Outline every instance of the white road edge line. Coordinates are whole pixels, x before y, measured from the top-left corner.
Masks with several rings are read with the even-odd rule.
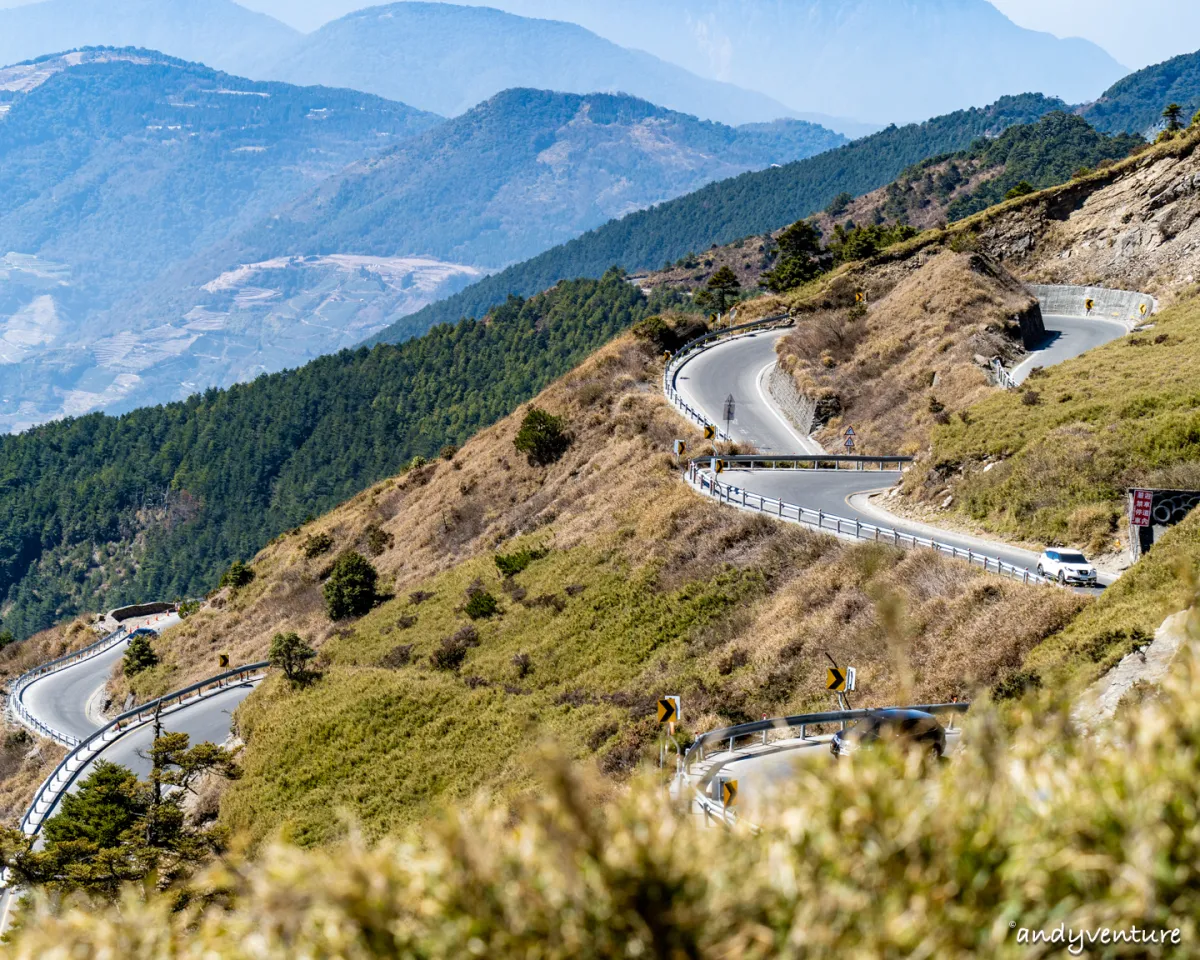
[[[778,365],[778,361],[771,361],[759,373],[756,379],[756,385],[760,398],[765,406],[779,421],[797,442],[805,453],[818,455],[828,453],[817,441],[810,437],[806,438],[801,436],[783,414],[769,398],[763,387],[763,379],[767,372]]]

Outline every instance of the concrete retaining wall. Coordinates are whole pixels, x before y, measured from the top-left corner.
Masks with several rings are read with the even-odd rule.
[[[1141,293],[1093,287],[1029,284],[1029,289],[1039,299],[1042,315],[1118,320],[1131,328],[1148,319],[1157,310],[1157,301],[1152,297]],[[1086,306],[1089,299],[1094,303],[1090,312]]]

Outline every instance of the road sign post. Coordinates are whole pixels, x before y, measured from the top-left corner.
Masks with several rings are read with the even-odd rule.
[[[721,782],[721,793],[722,805],[726,808],[730,808],[736,806],[738,801],[738,780],[726,780]]]

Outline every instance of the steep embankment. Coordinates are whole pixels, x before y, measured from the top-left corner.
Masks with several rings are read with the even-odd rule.
[[[826,653],[858,664],[863,702],[883,703],[903,696],[910,666],[915,700],[963,696],[994,683],[1032,647],[1068,621],[1084,602],[1078,597],[997,580],[927,554],[906,554],[876,544],[851,546],[769,520],[736,514],[696,496],[679,482],[669,448],[675,436],[697,439],[660,397],[658,347],[621,338],[536,399],[537,406],[565,417],[575,440],[562,460],[546,468],[532,466],[512,448],[521,412],[478,435],[451,459],[420,466],[372,488],[318,521],[278,539],[254,560],[255,580],[155,642],[164,663],[135,682],[143,697],[204,672],[218,651],[240,660],[261,658],[275,633],[294,630],[319,648],[319,679],[303,689],[272,680],[238,712],[247,775],[224,799],[223,819],[261,839],[282,826],[305,843],[326,841],[340,832],[339,811],[348,811],[373,835],[426,816],[441,803],[487,787],[507,797],[530,786],[537,743],[551,737],[573,759],[594,759],[610,776],[625,776],[654,745],[653,698],[668,688],[682,695],[689,730],[830,703],[822,685]],[[334,623],[325,615],[321,585],[337,552],[354,547],[372,558],[382,589],[395,594],[361,619]],[[501,577],[494,555],[546,550],[511,578]],[[497,614],[472,621],[465,610],[469,596],[482,589],[497,599]],[[994,635],[997,619],[1016,626],[1000,640]]]

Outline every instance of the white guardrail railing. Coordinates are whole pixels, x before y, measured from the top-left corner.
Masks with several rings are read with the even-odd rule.
[[[844,729],[846,723],[865,718],[885,710],[915,710],[935,715],[946,714],[951,718],[947,729],[953,730],[953,719],[956,714],[964,714],[970,709],[970,701],[941,704],[858,709],[799,715],[756,721],[711,731],[698,736],[682,757],[680,777],[690,778],[693,763],[706,761],[706,748],[711,744],[727,744],[726,751],[732,756],[738,740],[761,736],[761,747],[767,747],[769,734],[776,731],[799,729],[799,736],[792,738],[796,747],[805,746],[812,742],[808,728],[838,724]],[[696,781],[691,802],[708,817],[730,827],[739,821],[734,809],[726,806],[720,798],[719,791],[721,765],[704,772]],[[779,741],[779,747],[786,749],[789,740]],[[709,790],[716,785],[717,796],[710,795]],[[739,758],[731,756],[729,763]]]
[[[800,524],[845,538],[887,542],[906,548],[928,548],[1027,584],[1046,584],[1051,582],[1026,568],[1021,568],[991,556],[930,539],[797,505],[722,483],[702,470],[695,461],[689,461],[686,480],[699,492],[728,505],[771,515],[779,519]],[[754,330],[780,326],[789,317],[776,316],[711,333],[691,341],[668,359],[664,372],[663,387],[666,398],[686,418],[701,426],[717,426],[685,402],[675,386],[678,371],[689,359],[719,342]],[[724,458],[728,461],[761,461],[764,467],[786,463],[791,468],[801,467],[800,461],[836,461],[840,459],[866,459],[897,463],[907,462],[909,458],[849,458],[805,456],[786,457],[769,455],[748,456]],[[717,428],[717,438],[728,442],[729,436]]]
[[[1015,579],[1027,584],[1048,584],[1052,582],[1025,568],[1021,568],[991,556],[934,540],[805,507],[755,493],[720,481],[707,473],[693,461],[688,464],[687,480],[694,489],[723,503],[738,508],[765,514],[849,539],[883,542],[906,548],[928,548],[991,572]]]
[[[67,747],[78,746],[79,739],[67,733],[53,729],[34,716],[26,707],[22,698],[23,693],[30,684],[49,675],[100,655],[127,640],[139,631],[129,632],[124,626],[86,647],[40,665],[17,678],[10,687],[7,703],[8,714],[19,723],[37,734],[54,740]]]
[[[229,688],[262,679],[270,663],[263,661],[235,669],[202,681],[139,706],[120,715],[108,724],[75,745],[40,786],[20,825],[21,830],[28,836],[36,835],[59,801],[82,770],[114,742],[131,731],[152,722],[156,716],[165,716],[221,693]]]
[[[687,342],[679,351],[668,358],[663,374],[663,388],[665,397],[685,418],[702,427],[712,426],[716,428],[718,441],[729,441],[730,437],[700,412],[691,407],[683,398],[674,384],[678,371],[689,359],[718,342],[757,330],[777,327],[791,323],[791,318],[786,315],[778,315],[769,318],[713,332]]]

